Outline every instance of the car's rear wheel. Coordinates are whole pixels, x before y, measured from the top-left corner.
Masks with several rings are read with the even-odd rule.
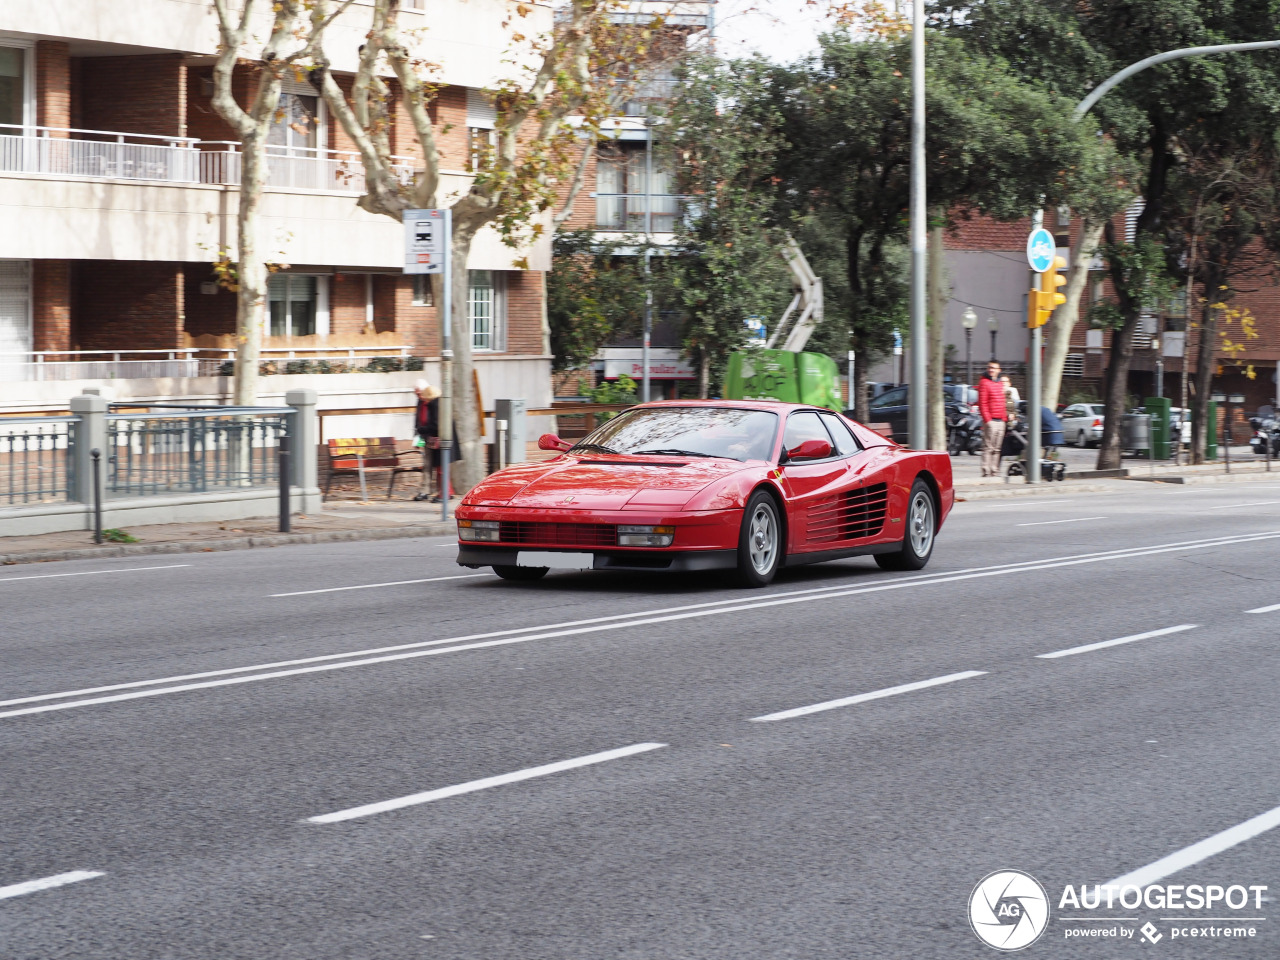
[[[492,569],[502,579],[513,581],[534,581],[542,578],[548,573],[549,567],[526,567],[510,565],[494,565]]]
[[[769,494],[761,490],[751,496],[744,511],[738,550],[738,577],[746,586],[761,587],[772,581],[781,562],[783,552],[781,524],[776,503]]]
[[[925,480],[917,479],[913,485],[909,499],[905,519],[904,539],[900,551],[875,555],[876,564],[882,569],[891,570],[919,570],[926,566],[931,556],[937,525],[937,507],[931,490]]]
[[[1089,445],[1086,430],[1080,430],[1077,436],[1076,445],[1082,449],[1087,448]]]

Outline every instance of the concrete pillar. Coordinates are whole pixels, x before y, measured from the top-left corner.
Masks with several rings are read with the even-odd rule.
[[[287,391],[285,398],[286,405],[294,408],[295,412],[291,417],[293,484],[298,489],[295,493],[295,508],[304,513],[320,512],[321,506],[321,496],[318,485],[319,425],[316,410],[318,396],[316,390],[309,388],[298,388]]]
[[[73,461],[74,465],[74,486],[71,498],[90,507],[94,501],[91,450],[98,449],[101,454],[98,495],[103,499],[105,513],[105,489],[108,461],[111,452],[107,445],[106,415],[108,408],[108,401],[100,396],[86,394],[70,398],[70,412],[80,418],[75,430]]]

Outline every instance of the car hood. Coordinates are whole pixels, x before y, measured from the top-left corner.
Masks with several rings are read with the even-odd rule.
[[[498,505],[543,508],[617,510],[628,506],[679,509],[708,484],[745,468],[746,464],[735,460],[703,458],[651,457],[590,457],[562,456],[550,461],[513,467],[490,476],[468,495],[466,503],[476,505]]]

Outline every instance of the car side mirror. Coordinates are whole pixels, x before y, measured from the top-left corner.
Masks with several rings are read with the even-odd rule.
[[[538,442],[539,449],[563,452],[571,449],[572,444],[560,438],[554,434],[548,433],[540,436]]]
[[[803,460],[824,459],[832,455],[832,447],[829,441],[818,439],[811,439],[803,442],[787,451],[788,460]]]

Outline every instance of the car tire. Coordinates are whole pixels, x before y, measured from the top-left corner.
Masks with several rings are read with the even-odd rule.
[[[1078,432],[1076,439],[1076,446],[1082,449],[1086,449],[1089,445],[1085,431],[1082,430]]]
[[[906,528],[901,549],[893,553],[875,554],[875,561],[882,570],[919,570],[924,568],[930,559],[937,531],[937,505],[929,485],[923,479],[917,479],[912,487],[904,520]]]
[[[784,550],[781,524],[776,503],[772,496],[763,490],[757,490],[749,499],[743,514],[738,547],[738,579],[745,585],[751,587],[764,587],[772,581],[782,561]]]
[[[535,581],[544,577],[550,570],[546,567],[526,567],[511,565],[495,565],[491,568],[497,576],[505,580],[521,582]]]

